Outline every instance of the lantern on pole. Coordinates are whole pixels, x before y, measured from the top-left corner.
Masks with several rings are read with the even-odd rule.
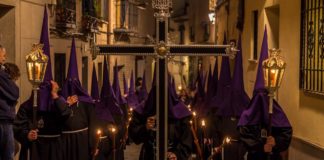
[[[37,115],[37,90],[39,89],[39,85],[43,82],[47,65],[48,61],[48,56],[46,56],[43,52],[42,47],[43,49],[43,44],[34,44],[31,51],[26,57],[27,71],[28,79],[31,83],[33,86],[33,126],[36,130],[37,126],[37,122],[36,121]]]
[[[263,72],[264,73],[265,87],[268,91],[269,101],[269,125],[268,134],[271,135],[271,128],[273,109],[273,101],[275,94],[275,93],[280,86],[282,80],[286,65],[285,61],[282,58],[279,54],[280,54],[280,49],[270,49],[270,57],[262,62]]]

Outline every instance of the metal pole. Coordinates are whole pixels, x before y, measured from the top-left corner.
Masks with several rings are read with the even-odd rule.
[[[269,93],[268,97],[269,95],[269,118],[268,129],[268,133],[267,135],[268,137],[272,135],[272,121],[273,107],[274,93]],[[267,159],[270,160],[271,160],[271,158],[272,152],[271,152],[267,154],[269,155],[268,156]]]
[[[38,128],[37,121],[37,102],[38,96],[37,94],[38,88],[37,86],[33,86],[33,129],[37,129]]]

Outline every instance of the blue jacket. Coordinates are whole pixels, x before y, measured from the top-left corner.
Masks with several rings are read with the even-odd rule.
[[[19,89],[18,87],[13,80],[10,79],[8,74],[2,70],[0,70],[0,123],[5,123],[9,122],[9,123],[13,122],[15,115],[15,107],[17,103],[17,99],[19,98]]]

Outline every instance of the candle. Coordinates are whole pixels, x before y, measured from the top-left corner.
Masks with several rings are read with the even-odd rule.
[[[194,121],[193,122],[195,131],[197,131],[197,117],[195,116],[197,116],[195,111],[191,112],[193,113],[193,119]]]
[[[179,92],[180,91],[182,90],[182,86],[180,84],[178,87]]]
[[[40,78],[41,73],[41,69],[40,64],[36,62],[35,65],[35,79],[40,80],[41,76]]]
[[[116,128],[114,127],[111,128],[112,135],[113,149],[113,160],[117,159],[116,158],[116,145],[115,141],[116,143],[115,136]]]
[[[270,84],[272,88],[273,86],[274,88],[275,84],[276,70],[272,69],[270,71]]]
[[[100,142],[100,140],[102,133],[100,129],[99,130],[98,128],[97,133],[95,144],[95,147],[93,151],[93,153],[96,153]]]

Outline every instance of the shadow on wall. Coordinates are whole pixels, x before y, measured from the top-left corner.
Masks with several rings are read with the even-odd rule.
[[[302,140],[295,138],[294,137],[290,146],[289,153],[289,160],[324,160],[324,150],[323,148],[321,149],[317,147],[313,146],[306,142]]]

